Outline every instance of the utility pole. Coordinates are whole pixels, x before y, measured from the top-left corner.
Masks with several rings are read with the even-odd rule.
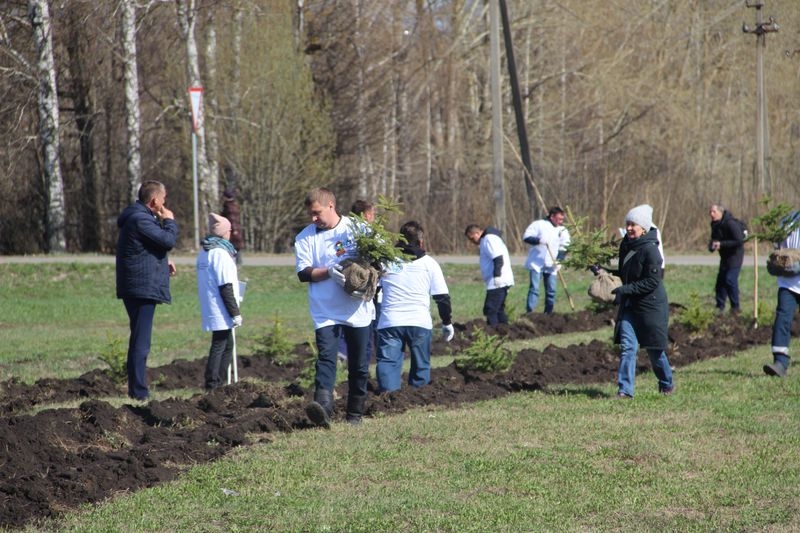
[[[745,22],[742,26],[743,33],[756,34],[756,67],[757,89],[756,124],[756,181],[759,191],[766,196],[770,196],[772,192],[771,178],[765,156],[769,152],[766,106],[766,98],[764,88],[763,52],[766,45],[766,34],[779,31],[779,27],[772,16],[767,22],[763,21],[762,9],[764,5],[763,0],[745,0],[746,7],[756,9],[756,23],[754,28],[750,28]]]
[[[502,102],[500,80],[500,29],[498,0],[490,0],[489,6],[490,36],[490,82],[492,109],[492,147],[493,159],[492,171],[493,179],[495,212],[494,223],[505,234],[507,218],[505,202],[503,143],[502,110]]]

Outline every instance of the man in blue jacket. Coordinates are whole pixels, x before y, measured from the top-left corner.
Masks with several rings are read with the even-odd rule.
[[[116,222],[120,230],[116,254],[116,287],[117,297],[123,300],[130,321],[130,335],[127,357],[128,395],[133,399],[143,401],[148,399],[149,391],[146,379],[146,363],[150,348],[155,306],[160,303],[171,303],[169,278],[176,273],[175,265],[166,255],[176,245],[178,228],[172,211],[165,206],[166,188],[162,183],[153,180],[142,183],[138,193],[138,200],[123,211]]]

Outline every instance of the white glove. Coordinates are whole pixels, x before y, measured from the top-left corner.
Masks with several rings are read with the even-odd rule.
[[[359,300],[364,300],[365,292],[359,290],[355,290],[351,293],[349,293],[349,296],[354,299]]]
[[[237,316],[232,317],[233,323],[233,327],[239,327],[241,326],[243,321],[241,315],[237,315]]]
[[[454,335],[454,327],[452,324],[442,325],[442,335],[445,341],[449,342],[453,339]]]
[[[502,284],[501,277],[494,277],[493,281],[494,283],[494,288],[501,288],[501,282]]]
[[[340,287],[344,287],[345,283],[345,277],[343,273],[340,265],[336,264],[329,267],[328,270],[329,277],[335,281]]]

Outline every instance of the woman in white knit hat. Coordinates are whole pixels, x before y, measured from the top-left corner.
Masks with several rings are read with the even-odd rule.
[[[658,391],[663,394],[671,394],[674,388],[672,372],[666,352],[668,341],[668,298],[663,284],[661,271],[662,259],[655,231],[651,233],[653,208],[645,203],[630,210],[625,219],[626,233],[620,245],[617,275],[621,278],[623,284],[612,291],[616,297],[615,302],[620,305],[616,323],[614,342],[620,345],[620,364],[618,374],[618,399],[633,399],[636,370],[636,358],[639,347],[646,349],[654,372],[658,380]]]
[[[198,294],[203,331],[212,331],[212,340],[204,376],[205,389],[209,391],[224,384],[228,368],[232,363],[234,344],[233,328],[243,325],[239,307],[240,298],[238,274],[235,259],[237,251],[230,241],[231,231],[231,222],[226,218],[211,212],[208,219],[209,233],[201,242],[202,248],[198,254],[196,262]]]

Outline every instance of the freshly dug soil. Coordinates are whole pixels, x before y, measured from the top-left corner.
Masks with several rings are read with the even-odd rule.
[[[112,381],[103,370],[94,370],[74,379],[43,379],[31,385],[12,380],[0,383],[0,461],[3,475],[0,479],[0,528],[18,528],[35,519],[56,516],[77,506],[174,479],[189,466],[217,459],[235,447],[268,440],[274,432],[302,430],[311,427],[303,409],[313,393],[294,384],[312,354],[307,344],[296,346],[297,361],[281,366],[263,356],[239,357],[239,383],[185,400],[169,399],[115,408],[101,398],[124,396],[125,387]],[[556,390],[563,384],[605,384],[616,381],[618,350],[610,342],[613,312],[599,313],[584,311],[567,314],[527,314],[511,325],[490,329],[481,319],[456,325],[457,336],[449,345],[435,340],[432,355],[456,355],[470,345],[475,328],[513,340],[577,331],[607,330],[609,341],[593,341],[587,344],[520,351],[508,372],[493,375],[458,370],[454,363],[432,371],[432,384],[419,389],[407,388],[388,394],[369,393],[366,415],[399,413],[412,408],[430,405],[452,407],[526,390]],[[728,355],[750,346],[770,343],[770,328],[753,329],[742,321],[725,315],[704,335],[693,335],[680,326],[671,327],[669,358],[675,368],[701,360]],[[165,391],[202,386],[205,359],[179,361],[147,371],[161,398]],[[335,421],[343,420],[347,383],[338,388]],[[49,405],[85,398],[78,408],[45,408]],[[638,372],[650,371],[646,356],[640,353]],[[800,329],[797,319],[792,329],[795,337]]]

